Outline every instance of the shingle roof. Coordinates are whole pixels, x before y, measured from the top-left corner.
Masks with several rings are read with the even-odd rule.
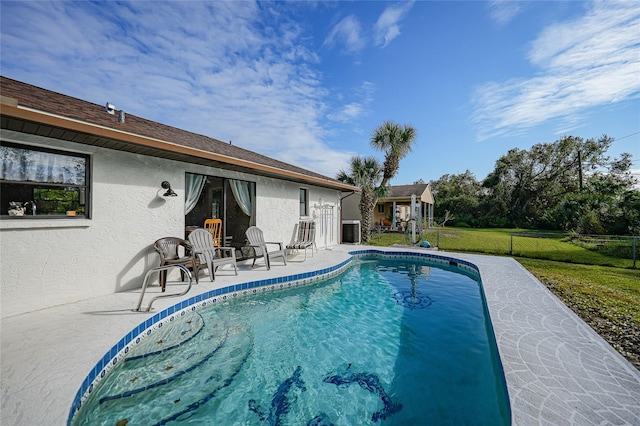
[[[413,185],[401,185],[391,186],[391,192],[387,198],[409,198],[414,194],[418,196],[422,195],[428,186],[428,184],[415,184]]]
[[[152,121],[126,113],[125,123],[118,123],[118,114],[112,115],[105,112],[105,107],[8,78],[0,76],[0,93],[2,97],[2,128],[25,131],[38,122],[33,122],[31,126],[20,125],[6,118],[12,114],[11,104],[13,99],[17,100],[18,108],[22,110],[31,109],[61,118],[54,126],[61,127],[72,121],[87,123],[93,126],[94,131],[91,138],[76,137],[70,140],[82,143],[100,144],[109,148],[141,153],[217,166],[230,164],[237,170],[251,171],[257,174],[285,177],[296,181],[307,181],[324,186],[353,191],[354,188],[334,179],[260,154],[216,139]],[[152,144],[154,140],[167,143],[151,147],[147,146],[141,151],[141,147],[134,147],[137,141],[146,141]],[[199,158],[198,151],[216,155],[214,161],[205,162],[206,154]],[[120,133],[101,134],[100,128],[114,130]],[[181,157],[164,155],[170,152]],[[179,149],[188,147],[187,151]]]

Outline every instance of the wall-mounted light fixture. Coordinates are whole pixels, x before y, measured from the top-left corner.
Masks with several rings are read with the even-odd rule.
[[[162,188],[168,190],[162,195],[166,197],[170,196],[173,197],[178,196],[178,194],[173,191],[169,182],[168,181],[164,181],[160,184]]]

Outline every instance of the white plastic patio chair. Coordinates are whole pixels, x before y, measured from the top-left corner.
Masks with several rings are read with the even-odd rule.
[[[232,265],[236,275],[238,275],[236,263],[235,248],[231,247],[213,247],[213,241],[212,234],[208,231],[204,229],[197,229],[189,234],[188,239],[193,251],[198,258],[199,262],[199,269],[203,268],[204,264],[208,268],[211,281],[215,281],[215,272],[220,266],[227,265]],[[223,253],[225,257],[218,256],[218,253]]]
[[[262,230],[255,226],[252,226],[246,230],[246,236],[249,243],[249,247],[252,247],[254,251],[254,256],[252,266],[252,268],[255,264],[257,258],[264,257],[267,269],[269,270],[271,265],[271,261],[278,258],[281,258],[286,266],[286,255],[282,242],[265,242]],[[269,251],[267,245],[277,245],[279,249]]]

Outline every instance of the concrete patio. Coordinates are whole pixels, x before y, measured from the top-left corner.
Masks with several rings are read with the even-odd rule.
[[[440,252],[436,254],[467,260],[479,267],[504,370],[511,404],[513,424],[518,425],[640,425],[640,372],[627,361],[518,263],[510,258]],[[1,425],[66,425],[73,399],[87,374],[113,345],[133,328],[158,312],[177,303],[180,299],[162,299],[154,302],[154,313],[132,312],[138,301],[139,291],[115,294],[2,319],[0,341],[2,399],[0,421]],[[289,262],[287,266],[276,264],[268,271],[263,267],[253,269],[247,264],[240,264],[238,277],[228,272],[219,273],[214,284],[205,274],[184,299],[198,293],[234,284],[318,270],[334,266],[348,259],[349,251],[374,248],[348,245],[320,251],[303,262]],[[167,292],[176,292],[184,289],[185,283],[169,282]],[[158,295],[159,287],[152,286],[144,303],[145,307],[152,295]],[[390,251],[407,251],[407,248],[384,248]]]

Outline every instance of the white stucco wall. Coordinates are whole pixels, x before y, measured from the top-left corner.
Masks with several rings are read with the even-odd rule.
[[[0,221],[0,318],[139,287],[147,270],[158,265],[158,257],[152,246],[155,240],[164,236],[184,236],[184,172],[191,172],[246,180],[256,182],[256,224],[264,230],[266,240],[290,242],[295,224],[299,221],[299,188],[307,187],[311,206],[322,196],[325,203],[337,205],[340,196],[338,191],[281,180],[121,152],[2,130],[0,134],[3,140],[26,143],[92,155],[92,219],[5,219]],[[326,242],[324,235],[317,235],[318,248],[338,244],[338,209],[334,208],[333,239]],[[159,186],[164,179],[170,182],[179,197],[162,197],[163,189]]]

